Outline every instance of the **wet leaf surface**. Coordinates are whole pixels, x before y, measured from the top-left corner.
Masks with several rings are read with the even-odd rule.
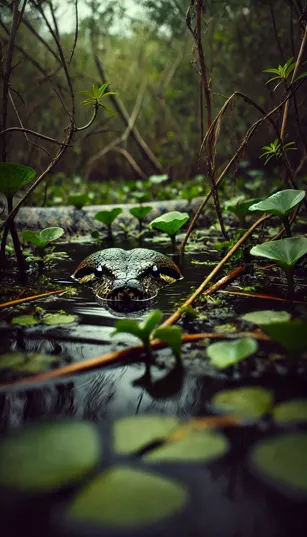
[[[179,427],[180,422],[176,417],[146,416],[133,416],[116,420],[113,426],[114,449],[118,453],[122,454],[133,453],[141,449],[147,445],[158,440],[164,440],[174,431]]]
[[[220,369],[226,368],[239,362],[257,351],[258,346],[257,341],[251,338],[244,338],[231,341],[214,343],[207,347],[207,353],[210,359],[212,364],[216,367]]]
[[[244,418],[253,420],[257,419],[271,411],[273,402],[273,395],[270,391],[260,387],[244,387],[230,390],[224,390],[214,395],[211,402],[214,409],[219,412],[229,414],[239,418]]]
[[[249,322],[260,325],[269,324],[277,322],[282,322],[291,320],[291,315],[285,311],[264,310],[262,311],[257,311],[248,313],[242,316],[242,319]]]
[[[275,420],[280,423],[289,423],[296,422],[307,421],[307,399],[293,399],[295,400],[288,401],[280,404],[274,407],[273,415]]]

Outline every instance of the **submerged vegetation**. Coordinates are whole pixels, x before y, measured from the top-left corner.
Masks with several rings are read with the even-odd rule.
[[[0,443],[0,493],[9,490],[9,514],[0,510],[0,521],[11,514],[15,491],[18,507],[25,498],[24,518],[40,534],[60,535],[69,528],[115,531],[143,529],[161,523],[161,535],[180,534],[182,517],[186,517],[188,533],[197,537],[207,531],[211,495],[203,492],[207,472],[243,475],[243,489],[253,503],[260,483],[285,501],[291,498],[291,531],[282,512],[275,535],[289,535],[307,505],[306,429],[307,417],[307,298],[306,103],[307,3],[297,0],[260,2],[184,0],[139,1],[129,16],[129,2],[76,0],[65,7],[70,15],[62,16],[63,5],[55,0],[41,2],[14,0],[1,2],[0,35],[3,46],[0,121],[0,191],[3,196],[0,261],[2,289],[0,375],[0,428],[6,435]],[[175,279],[170,262],[161,268],[158,261],[144,266],[144,294],[132,268],[123,270],[115,256],[111,269],[103,260],[84,263],[87,254],[110,247],[162,249],[180,267]],[[79,267],[80,282],[111,292],[103,302],[67,279]],[[152,282],[173,286],[165,291],[167,304],[160,298],[148,298]],[[35,517],[37,494],[42,497],[42,515]],[[118,287],[112,289],[113,267],[118,273]],[[42,418],[44,423],[21,427],[32,419]],[[303,536],[306,528],[295,527],[297,537]],[[268,534],[265,519],[258,533]],[[193,463],[187,473],[181,463]],[[238,533],[227,525],[227,535]],[[9,435],[11,426],[22,429]],[[251,472],[254,482],[246,487]],[[88,373],[80,382],[77,374]],[[122,379],[128,371],[128,386]]]

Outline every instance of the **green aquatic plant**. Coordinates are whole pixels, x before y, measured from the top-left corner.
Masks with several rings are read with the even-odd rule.
[[[249,213],[249,208],[254,204],[260,200],[260,198],[246,199],[242,196],[238,196],[226,201],[224,205],[225,210],[232,213],[236,215],[239,220],[241,228],[245,227],[246,223],[245,221],[246,217]]]
[[[154,310],[146,317],[144,321],[140,323],[132,319],[128,319],[120,320],[115,323],[115,331],[111,334],[114,335],[120,333],[127,333],[132,335],[140,339],[144,346],[146,354],[151,358],[151,348],[150,339],[153,333],[157,326],[162,320],[163,314],[160,310]]]
[[[249,211],[261,211],[272,215],[277,216],[281,219],[284,225],[288,237],[292,236],[291,235],[290,223],[289,222],[288,215],[292,209],[302,201],[305,196],[305,191],[301,190],[287,189],[278,192],[259,202],[253,204],[249,207]]]
[[[35,170],[33,168],[15,163],[1,162],[0,165],[0,192],[6,197],[8,210],[9,214],[13,209],[13,198],[16,193],[17,192],[35,178],[36,174]],[[18,235],[14,221],[12,220],[7,228],[5,228],[3,233],[1,245],[1,257],[3,262],[5,259],[5,250],[8,231],[10,230],[18,263],[21,268],[25,268],[25,263],[20,244]]]
[[[296,320],[281,322],[274,322],[262,326],[263,331],[285,348],[289,355],[294,358],[307,349],[307,322],[299,319],[294,319]]]
[[[307,238],[303,237],[290,237],[292,238],[287,238],[269,242],[254,246],[250,251],[250,254],[256,256],[270,259],[276,262],[285,273],[288,284],[288,298],[292,298],[294,291],[294,267],[297,261],[307,253]]]
[[[89,202],[90,198],[89,194],[87,193],[78,193],[74,194],[68,195],[67,202],[69,205],[73,205],[76,209],[81,209]]]
[[[142,231],[143,225],[144,220],[148,214],[152,211],[153,207],[149,206],[137,206],[139,207],[134,207],[129,210],[130,214],[135,217],[138,221],[139,223],[139,227],[140,231]]]
[[[45,249],[49,244],[49,243],[54,241],[61,237],[64,233],[63,228],[59,227],[48,227],[39,232],[37,232],[26,230],[22,233],[22,237],[25,242],[29,242],[31,243],[41,250]]]
[[[188,213],[184,213],[176,211],[171,211],[156,218],[150,223],[150,227],[161,231],[166,233],[171,239],[173,247],[177,246],[176,245],[176,241],[175,237],[180,228],[190,219]]]
[[[232,341],[222,342],[213,343],[207,347],[207,354],[211,361],[212,365],[219,369],[223,369],[230,366],[235,364],[243,360],[257,351],[258,347],[257,341],[251,338],[247,337]]]
[[[180,194],[181,198],[185,199],[189,202],[190,202],[195,198],[201,195],[203,191],[203,188],[199,185],[191,185],[191,186],[183,188],[180,192]]]
[[[108,229],[108,233],[109,237],[112,237],[112,225],[115,220],[118,216],[124,210],[121,208],[116,208],[108,210],[103,210],[97,213],[94,217],[94,218],[100,222],[101,222],[106,225]]]
[[[159,339],[168,345],[172,350],[177,360],[181,360],[181,355],[182,333],[182,328],[175,326],[171,326],[169,327],[161,327],[156,329],[153,336]]]

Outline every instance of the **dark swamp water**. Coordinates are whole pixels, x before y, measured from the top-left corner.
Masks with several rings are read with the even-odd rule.
[[[31,422],[68,419],[92,421],[98,429],[106,453],[99,467],[104,468],[123,461],[130,466],[157,471],[157,464],[145,461],[139,456],[118,457],[112,448],[111,429],[113,421],[124,416],[148,415],[177,416],[185,420],[191,417],[212,415],[211,398],[220,390],[242,386],[261,386],[273,391],[276,403],[307,395],[307,373],[303,363],[290,368],[283,360],[267,360],[268,352],[260,345],[256,360],[248,360],[241,366],[218,371],[209,365],[205,357],[204,342],[185,346],[183,354],[184,374],[174,373],[165,384],[148,385],[140,381],[146,367],[140,360],[106,366],[102,369],[27,387],[0,391],[0,424],[2,436]],[[60,493],[34,497],[0,489],[2,526],[6,535],[20,535],[21,519],[27,535],[134,535],[223,536],[244,537],[255,536],[282,537],[306,535],[306,502],[304,497],[289,494],[283,490],[278,490],[259,478],[250,465],[250,449],[260,440],[284,432],[284,427],[274,426],[268,416],[258,422],[224,430],[230,446],[228,453],[217,461],[206,463],[159,463],[158,471],[185,484],[191,496],[187,508],[165,521],[132,529],[97,528],[91,525],[68,522],[63,515],[67,499],[74,491],[69,488]],[[79,293],[71,297],[52,297],[38,304],[48,311],[63,310],[78,316],[78,322],[71,325],[26,328],[11,326],[0,326],[1,352],[16,351],[28,351],[59,355],[64,363],[83,360],[137,343],[134,338],[124,334],[111,337],[115,322],[124,315],[114,312],[96,301],[90,289],[76,284],[69,278],[79,262],[98,248],[91,243],[64,245],[72,260],[59,262],[49,275],[56,280],[58,289],[64,285],[77,287]],[[236,322],[241,314],[251,311],[267,309],[289,310],[294,316],[303,315],[305,306],[287,306],[283,303],[240,298],[218,294],[221,303],[209,303],[204,309],[205,318],[182,325],[190,332],[204,332]],[[174,259],[181,267],[184,279],[162,290],[152,306],[169,315],[182,299],[189,296],[192,287],[197,287],[212,269],[211,265],[195,264],[195,260],[204,261],[204,255],[196,252]],[[152,369],[153,383],[160,380],[173,369],[173,361],[170,351],[159,351],[156,365]],[[151,247],[171,256],[171,249],[145,243],[143,247]],[[140,320],[148,314],[148,310],[133,313],[133,318]],[[206,259],[216,260],[216,253],[208,252]],[[270,346],[270,355],[278,353],[278,347]],[[127,243],[113,246],[130,248],[136,245]],[[292,426],[291,431],[304,429],[304,425]],[[280,284],[280,276],[276,271],[275,281]],[[272,294],[275,286],[270,284],[268,289]]]

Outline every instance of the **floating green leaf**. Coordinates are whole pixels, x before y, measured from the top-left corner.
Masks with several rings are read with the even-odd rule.
[[[274,215],[282,217],[286,215],[299,203],[300,203],[305,196],[305,191],[301,190],[287,189],[278,192],[270,196],[264,200],[257,203],[251,205],[249,208],[250,211],[262,211]]]
[[[169,327],[163,327],[159,328],[155,331],[154,336],[158,338],[168,345],[172,350],[176,358],[179,359],[181,358],[181,352],[182,332],[182,328],[175,326],[171,326]]]
[[[138,322],[132,319],[126,319],[115,322],[115,331],[111,334],[114,335],[120,333],[129,333],[135,336],[141,340],[145,347],[148,352],[150,348],[150,337],[153,331],[159,323],[163,317],[163,313],[159,310],[153,310],[145,319],[142,323],[138,323]]]
[[[30,242],[40,248],[43,249],[51,242],[58,239],[64,234],[64,230],[60,227],[49,227],[39,232],[35,232],[26,230],[22,233],[22,237],[25,242]]]
[[[140,221],[143,221],[148,214],[152,211],[153,207],[147,206],[137,206],[139,207],[134,207],[129,210],[130,214],[132,215]]]
[[[95,467],[99,460],[101,448],[97,431],[94,425],[89,422],[77,422],[57,421],[57,422],[32,425],[6,438],[0,445],[0,484],[27,491],[50,491],[78,480]]]
[[[299,259],[307,253],[307,238],[301,236],[299,237],[292,237],[264,243],[254,246],[250,251],[251,255],[267,258],[275,261],[283,268],[293,267]]]
[[[117,217],[122,211],[122,208],[113,208],[115,209],[108,210],[104,210],[97,213],[94,218],[108,226],[111,226],[114,221]]]
[[[113,527],[119,527],[128,528],[141,526],[147,524],[158,522],[173,515],[182,509],[188,501],[189,497],[187,490],[180,484],[170,479],[155,474],[142,471],[123,466],[116,466],[97,477],[83,488],[68,508],[67,514],[69,518],[97,524],[103,524]]]
[[[154,416],[132,416],[116,420],[113,426],[114,447],[117,453],[124,454],[133,453],[158,440],[164,440],[179,427],[180,422],[176,417]]]
[[[221,391],[214,395],[211,401],[214,409],[219,412],[253,420],[257,419],[271,411],[273,400],[273,396],[271,392],[260,387],[243,387],[235,389]]]
[[[279,343],[290,353],[294,353],[294,354],[307,349],[307,322],[299,319],[292,321],[272,323],[264,326],[263,331],[267,334],[273,339]]]
[[[271,438],[263,441],[254,448],[251,454],[251,461],[254,467],[260,472],[260,476],[264,478],[270,485],[287,494],[296,496],[298,494],[307,493],[307,433],[295,433]]]
[[[273,413],[275,421],[282,423],[289,423],[296,422],[307,421],[307,399],[296,399],[284,402],[274,407]]]
[[[251,338],[245,337],[247,338],[243,338],[231,341],[214,343],[207,347],[207,353],[210,359],[212,364],[216,367],[220,369],[226,368],[239,362],[257,351],[258,346],[257,341]]]
[[[258,325],[262,325],[274,323],[287,321],[291,319],[291,315],[285,311],[264,310],[262,311],[257,311],[248,313],[242,316],[242,319],[246,321],[251,322]]]
[[[57,324],[69,324],[74,322],[77,320],[77,316],[69,314],[63,313],[46,313],[41,316],[31,315],[22,315],[12,318],[11,324],[15,324],[25,326],[30,326],[38,324],[56,325]]]
[[[184,213],[176,211],[171,211],[154,219],[149,225],[153,228],[158,229],[166,233],[170,236],[174,236],[177,232],[189,219],[188,213]]]
[[[212,431],[194,431],[189,432],[182,438],[170,441],[157,448],[152,450],[145,455],[145,459],[153,461],[200,461],[204,462],[209,460],[213,460],[222,457],[228,450],[228,442],[222,433]]]
[[[85,205],[87,204],[90,198],[88,193],[81,193],[77,194],[73,194],[69,195],[67,200],[68,204],[73,205],[75,208],[80,209]]]
[[[12,373],[22,374],[29,373],[37,373],[41,371],[44,371],[53,367],[59,363],[59,357],[54,355],[48,355],[31,352],[29,353],[15,352],[13,353],[7,353],[3,355],[0,355],[0,370],[7,370]]]
[[[0,192],[4,194],[8,198],[12,198],[17,191],[24,186],[30,182],[35,177],[36,173],[34,169],[30,167],[12,163],[0,162]]]

